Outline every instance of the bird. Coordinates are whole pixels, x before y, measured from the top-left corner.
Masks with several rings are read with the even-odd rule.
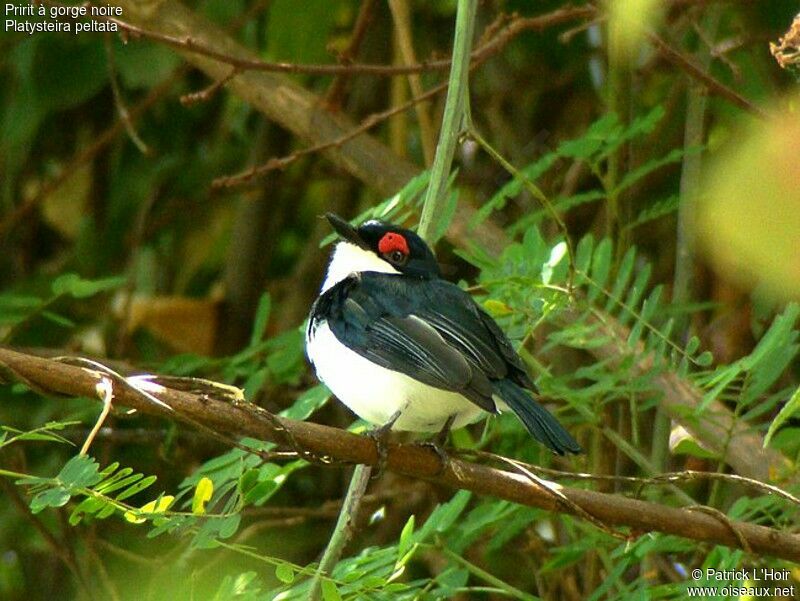
[[[318,377],[336,397],[362,419],[382,429],[446,434],[451,427],[456,429],[477,421],[481,416],[510,409],[520,419],[532,436],[556,454],[581,453],[581,447],[559,422],[533,396],[538,392],[517,352],[493,318],[464,290],[441,277],[440,267],[430,247],[413,231],[379,220],[369,220],[356,227],[334,213],[325,216],[341,240],[335,243],[319,295],[311,308],[305,335],[306,354]]]

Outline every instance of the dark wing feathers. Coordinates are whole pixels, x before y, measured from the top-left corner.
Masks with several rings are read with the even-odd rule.
[[[469,327],[473,320],[469,320],[466,324],[464,320],[459,321],[438,309],[423,309],[418,310],[417,314],[439,332],[445,339],[463,352],[485,373],[492,379],[506,377],[508,370],[506,363],[498,353],[491,340],[487,340],[481,331],[474,332]]]
[[[518,415],[532,435],[557,453],[580,452],[580,447],[551,414],[537,403],[524,389],[536,390],[518,355],[498,325],[460,288],[443,280],[420,280],[373,272],[364,272],[346,279],[329,290],[317,301],[334,334],[346,346],[380,365],[405,374],[437,388],[461,393],[486,411],[497,412],[492,395],[498,395]]]
[[[325,310],[329,326],[339,340],[357,353],[382,366],[405,374],[433,387],[460,393],[486,411],[496,412],[492,384],[484,373],[473,365],[457,348],[450,344],[426,321],[410,313],[409,299],[393,290],[376,293],[363,285],[363,280],[374,274],[368,273],[355,278],[349,278],[339,291],[334,287],[328,292],[341,297],[326,304]],[[398,278],[392,278],[387,285],[393,285]]]
[[[557,420],[554,416],[538,403],[523,389],[507,379],[495,382],[495,386],[498,394],[522,421],[530,433],[537,439],[559,455],[567,453],[578,453],[582,451],[581,447]]]
[[[508,377],[517,384],[532,391],[537,391],[536,386],[530,378],[521,359],[503,332],[491,316],[490,316],[476,305],[477,310],[480,318],[487,330],[491,333],[493,341],[497,344],[497,347],[503,358],[509,367],[509,372]]]

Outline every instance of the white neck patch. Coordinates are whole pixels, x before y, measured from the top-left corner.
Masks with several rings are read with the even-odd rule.
[[[365,250],[350,242],[340,241],[336,246],[329,264],[326,277],[323,283],[321,291],[323,293],[336,284],[354,273],[371,271],[376,272],[397,274],[401,273],[389,263],[370,251]]]

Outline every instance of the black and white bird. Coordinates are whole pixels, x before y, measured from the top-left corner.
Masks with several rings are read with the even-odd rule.
[[[306,334],[306,352],[320,380],[359,417],[375,425],[416,432],[436,432],[447,426],[459,428],[476,420],[485,412],[494,414],[509,407],[536,439],[558,454],[582,452],[580,446],[558,421],[527,392],[536,390],[519,357],[496,322],[461,288],[441,278],[438,264],[430,248],[415,232],[373,219],[356,228],[332,213],[325,215],[342,240],[336,243],[319,296],[312,307]]]

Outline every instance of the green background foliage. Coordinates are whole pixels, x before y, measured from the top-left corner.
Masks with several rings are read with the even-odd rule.
[[[588,450],[584,456],[557,459],[533,442],[513,415],[503,415],[454,433],[450,444],[461,451],[484,450],[544,467],[603,476],[648,477],[681,470],[737,473],[725,455],[729,441],[685,436],[677,424],[702,424],[711,406],[721,405],[783,461],[767,478],[797,495],[798,315],[798,276],[785,245],[757,217],[730,221],[769,257],[747,280],[727,270],[726,237],[715,241],[714,223],[727,223],[715,198],[758,189],[777,178],[787,194],[760,199],[760,211],[797,215],[797,140],[786,142],[789,169],[759,162],[754,174],[740,168],[744,159],[761,154],[760,138],[747,136],[762,120],[723,96],[711,94],[695,123],[691,106],[707,92],[644,38],[622,59],[606,20],[600,18],[523,32],[470,75],[471,131],[459,144],[437,253],[447,278],[462,284],[496,318],[519,350],[547,405]],[[309,146],[224,87],[198,102],[180,103],[182,95],[205,89],[210,82],[168,45],[133,36],[3,33],[0,42],[0,344],[42,355],[87,355],[117,370],[201,377],[241,387],[248,401],[289,418],[365,430],[314,378],[303,355],[303,321],[318,289],[331,236],[320,215],[330,210],[358,221],[375,216],[416,225],[428,180],[422,152],[424,132],[413,109],[377,124],[371,134],[421,172],[390,196],[368,186],[322,153],[307,154],[242,186],[216,188],[213,181]],[[232,445],[190,425],[114,410],[85,456],[77,455],[101,407],[97,400],[54,398],[9,380],[0,397],[0,599],[303,599],[314,567],[330,535],[350,469],[315,465],[296,457],[274,459],[275,444],[245,438]],[[355,538],[322,588],[323,599],[685,599],[689,569],[794,568],[784,561],[654,533],[634,533],[626,542],[584,520],[388,474],[371,483]],[[646,26],[714,79],[773,116],[767,132],[796,131],[797,84],[771,60],[765,45],[787,29],[797,5],[788,0],[763,3],[669,2],[658,17],[644,12]],[[187,5],[266,61],[331,64],[348,51],[361,2],[202,0]],[[702,479],[643,487],[623,481],[555,478],[565,483],[675,506],[707,504],[729,517],[782,529],[797,529],[797,507],[774,495],[735,483]],[[345,78],[301,73],[285,76],[320,96],[313,110],[339,112],[357,121],[410,98],[406,76],[349,75]],[[456,5],[444,2],[406,2],[417,60],[450,55]],[[389,65],[401,61],[392,37],[399,25],[383,2],[374,2],[362,42],[349,61]],[[479,5],[476,39],[500,14],[541,15],[568,5],[556,0],[532,3],[500,0]],[[663,381],[672,376],[699,390],[698,402],[679,414],[665,414]],[[435,124],[440,124],[444,95],[424,105]],[[422,71],[424,90],[446,79],[446,71]],[[608,336],[607,322],[621,326],[622,338]],[[725,159],[739,146],[752,154]],[[695,213],[707,225],[692,230]]]

